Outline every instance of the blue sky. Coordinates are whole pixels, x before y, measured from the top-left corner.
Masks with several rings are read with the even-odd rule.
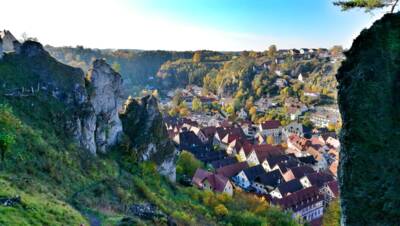
[[[262,50],[271,44],[275,44],[282,48],[319,47],[329,47],[335,45],[349,46],[353,38],[364,28],[370,26],[373,21],[381,16],[381,12],[371,14],[358,10],[343,12],[338,8],[332,5],[332,0],[118,0],[114,1],[96,0],[87,0],[83,1],[75,0],[39,0],[35,1],[23,0],[12,0],[5,4],[11,9],[22,4],[30,4],[22,14],[26,17],[24,22],[18,22],[25,18],[18,15],[18,20],[10,20],[8,16],[15,17],[15,13],[8,15],[0,13],[0,21],[6,21],[5,28],[37,37],[43,42],[54,45],[75,45],[79,44],[90,47],[183,50],[209,49],[218,50]],[[49,21],[49,17],[58,18],[53,21]]]

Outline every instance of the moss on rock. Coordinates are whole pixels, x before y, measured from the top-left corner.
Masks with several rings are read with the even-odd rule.
[[[340,180],[342,215],[342,223],[346,225],[398,225],[400,217],[400,97],[400,14],[388,14],[376,22],[370,29],[364,30],[354,42],[351,48],[346,54],[346,59],[339,70],[337,77],[339,84],[338,100],[343,121],[343,126],[341,134],[341,140],[342,148],[340,156]]]

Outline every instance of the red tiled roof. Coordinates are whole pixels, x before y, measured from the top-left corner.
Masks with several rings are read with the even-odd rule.
[[[281,145],[274,146],[269,144],[261,144],[257,145],[254,145],[253,147],[260,162],[264,161],[267,157],[277,156],[284,155],[284,151]]]
[[[280,127],[281,125],[280,121],[278,120],[270,120],[268,121],[267,121],[261,124],[261,126],[263,130],[270,129],[275,129]]]
[[[238,162],[240,163],[236,163],[222,167],[216,170],[217,174],[223,175],[224,176],[228,178],[229,178],[236,175],[237,174],[241,171],[249,167],[248,163],[246,162]]]
[[[210,174],[206,179],[210,184],[213,190],[219,192],[223,192],[225,187],[229,180],[225,176],[217,174]]]
[[[338,183],[335,179],[334,181],[331,181],[327,183],[327,185],[331,191],[332,191],[336,198],[337,197],[339,196],[339,188]]]
[[[304,176],[310,174],[315,173],[315,172],[311,167],[307,166],[300,166],[292,168],[289,170],[293,173],[294,177],[299,179]]]
[[[213,174],[212,173],[207,171],[200,168],[198,168],[195,173],[195,174],[192,179],[192,183],[196,185],[197,187],[202,188],[202,184],[204,180],[205,179],[209,176]]]
[[[323,195],[320,194],[318,188],[314,186],[311,187],[307,188],[295,192],[281,199],[275,199],[274,198],[273,203],[278,205],[282,207],[284,209],[290,209],[294,211],[295,212],[301,210],[318,202],[323,200]]]
[[[246,156],[247,156],[251,153],[253,149],[253,145],[249,142],[245,142],[242,144],[242,148]]]

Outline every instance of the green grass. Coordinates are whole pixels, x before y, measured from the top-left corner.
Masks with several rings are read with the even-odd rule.
[[[8,182],[3,179],[0,179],[0,196],[13,197],[18,195],[22,198],[22,203],[11,207],[0,206],[0,225],[16,225],[20,226],[27,225],[74,225],[87,224],[86,219],[75,209],[68,204],[46,194],[33,192],[31,193],[27,193],[13,186]]]

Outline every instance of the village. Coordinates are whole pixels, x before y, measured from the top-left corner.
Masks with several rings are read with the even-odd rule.
[[[331,129],[332,125],[340,124],[340,115],[336,105],[323,106],[314,106],[305,104],[294,98],[287,98],[281,107],[271,99],[264,98],[254,103],[258,112],[281,108],[287,109],[287,116],[291,121],[284,125],[278,120],[269,120],[259,123],[253,123],[247,111],[243,109],[237,112],[235,118],[229,117],[223,110],[217,111],[193,111],[193,99],[200,100],[202,106],[214,104],[223,104],[227,99],[209,95],[203,96],[200,87],[191,86],[179,91],[191,112],[185,116],[174,116],[166,115],[164,119],[169,135],[180,152],[188,152],[204,164],[204,168],[198,168],[192,178],[188,178],[182,182],[200,189],[233,195],[236,189],[253,194],[261,198],[270,204],[292,212],[294,218],[300,218],[312,225],[321,225],[324,209],[329,205],[331,201],[339,197],[337,174],[340,146],[336,130]],[[307,113],[313,126],[304,125],[300,119]],[[170,100],[161,100],[161,104],[165,106],[171,105]]]

